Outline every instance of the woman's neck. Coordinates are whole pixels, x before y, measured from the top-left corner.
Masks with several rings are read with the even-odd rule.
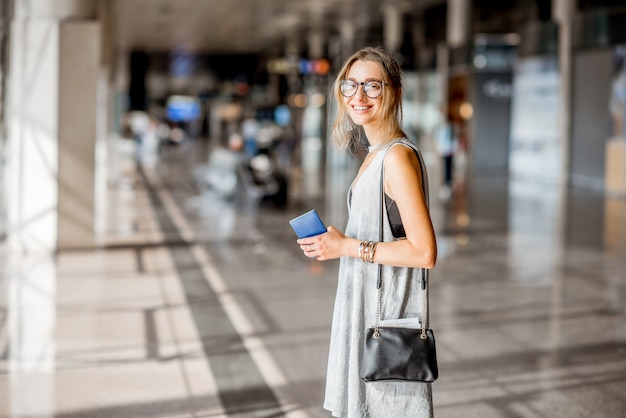
[[[371,147],[372,146],[377,146],[383,143],[385,139],[383,133],[382,135],[382,130],[377,127],[368,126],[364,126],[363,128],[366,136]]]
[[[364,127],[364,132],[368,140],[369,144],[369,153],[379,148],[393,138],[397,138],[402,136],[401,132],[395,134],[390,137],[386,134],[382,132],[382,130],[378,128],[368,127]]]

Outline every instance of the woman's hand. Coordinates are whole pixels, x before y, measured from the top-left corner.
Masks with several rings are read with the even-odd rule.
[[[346,248],[347,242],[351,240],[333,226],[328,226],[327,232],[313,237],[298,239],[297,242],[306,256],[310,258],[315,258],[319,261],[328,260],[338,258],[347,254]]]

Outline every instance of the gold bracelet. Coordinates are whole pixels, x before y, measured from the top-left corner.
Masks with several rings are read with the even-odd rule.
[[[358,258],[363,259],[363,250],[365,243],[364,241],[361,241],[359,245],[358,254]]]
[[[372,241],[368,241],[367,246],[367,252],[364,261],[370,263],[372,262],[370,261],[373,248],[375,243]]]
[[[367,241],[367,243],[365,246],[365,252],[363,258],[363,262],[368,263],[370,258],[370,251],[372,251],[372,241]]]
[[[375,242],[371,242],[369,251],[368,252],[368,257],[367,261],[370,263],[373,263],[373,255],[374,249],[376,245],[376,243]]]
[[[368,262],[372,263],[374,262],[374,253],[376,253],[376,247],[378,246],[378,242],[374,242],[372,243],[372,247],[370,250],[369,259],[366,261],[370,261]]]
[[[369,258],[369,253],[371,250],[372,241],[366,241],[364,247],[363,255],[362,260],[363,262],[367,262]]]

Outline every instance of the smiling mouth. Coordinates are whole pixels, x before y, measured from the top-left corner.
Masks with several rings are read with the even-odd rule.
[[[353,106],[354,110],[361,111],[367,110],[371,107],[367,106]]]

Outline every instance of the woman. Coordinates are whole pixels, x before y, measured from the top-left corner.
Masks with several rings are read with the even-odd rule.
[[[348,193],[349,216],[345,234],[330,225],[326,233],[297,241],[307,257],[323,260],[341,258],[331,336],[324,408],[337,417],[395,417],[432,417],[432,391],[429,383],[380,382],[365,383],[360,379],[359,370],[365,329],[374,324],[376,311],[376,285],[377,264],[383,264],[383,292],[381,315],[383,319],[420,317],[421,307],[420,269],[433,267],[436,260],[436,241],[427,205],[427,198],[422,190],[422,171],[416,151],[411,147],[401,127],[402,74],[391,54],[380,48],[366,48],[357,52],[347,60],[337,77],[334,87],[334,96],[338,104],[338,113],[332,129],[333,141],[341,148],[355,148],[363,141],[360,137],[362,131],[369,143],[368,152]],[[379,240],[380,174],[384,162],[384,188],[387,211],[383,224],[385,240],[368,247],[362,243]]]

